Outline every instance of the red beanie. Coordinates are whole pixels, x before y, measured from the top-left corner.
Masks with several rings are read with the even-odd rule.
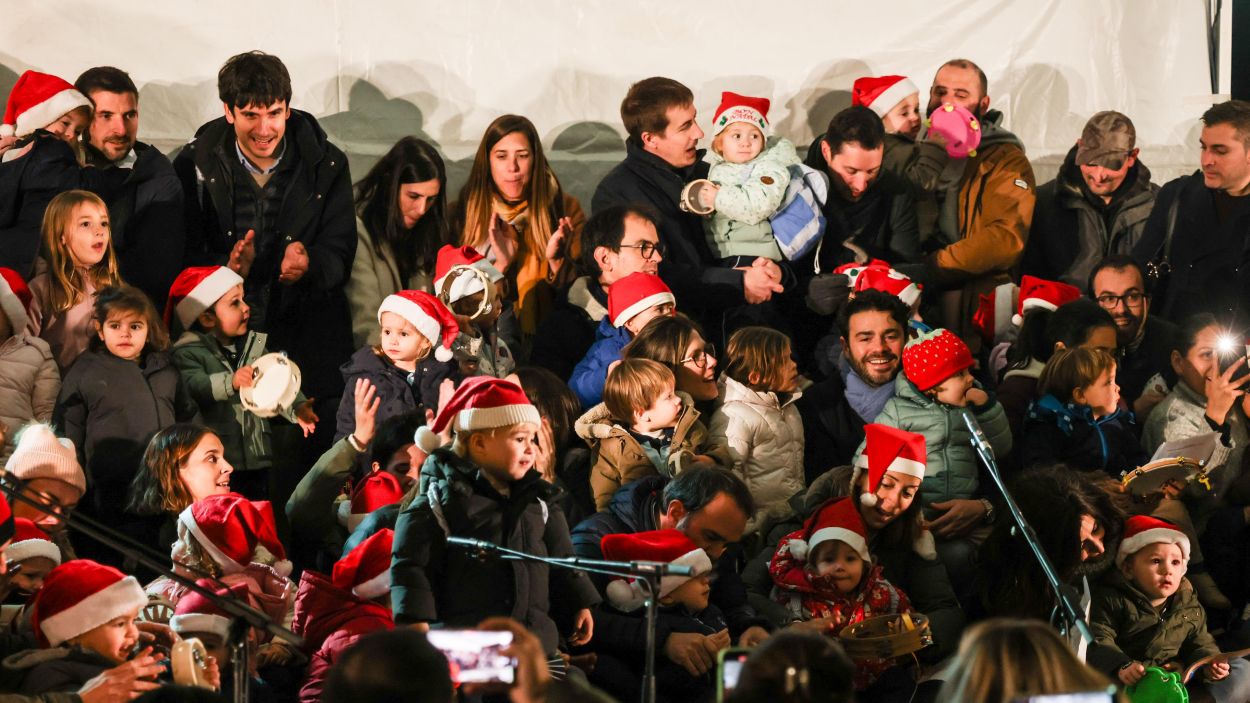
[[[766,138],[768,134],[768,113],[771,101],[766,98],[759,98],[740,95],[726,90],[722,95],[721,102],[714,114],[713,125],[713,136],[717,135],[730,124],[736,122],[745,122],[757,127]]]
[[[920,391],[927,391],[960,372],[973,366],[974,362],[969,348],[957,335],[943,328],[939,328],[911,340],[904,348],[902,362],[905,375]]]

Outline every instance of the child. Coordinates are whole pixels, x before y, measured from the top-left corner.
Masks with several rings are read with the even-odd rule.
[[[1055,351],[1045,366],[1038,380],[1041,396],[1029,409],[1022,436],[1021,459],[1023,468],[1061,463],[1081,471],[1101,471],[1118,480],[1123,472],[1144,464],[1147,458],[1131,428],[1133,422],[1131,414],[1119,408],[1119,388],[1115,383],[1116,361],[1106,350],[1077,347]]]
[[[59,372],[47,341],[25,333],[31,296],[30,291],[21,277],[12,269],[0,268],[0,465],[7,461],[18,429],[32,421],[46,422],[51,419],[61,381]]]
[[[49,269],[36,276],[30,283],[32,298],[26,332],[47,342],[63,374],[97,335],[93,317],[97,289],[121,284],[109,228],[109,214],[104,201],[93,193],[75,190],[62,193],[52,199],[43,215],[42,236]]]
[[[709,437],[690,396],[676,391],[674,373],[662,364],[646,359],[628,359],[619,363],[608,376],[604,391],[604,401],[588,411],[575,422],[575,432],[590,445],[592,452],[591,486],[597,510],[606,510],[617,489],[644,476],[661,475],[671,478],[683,469],[698,465],[729,465],[731,459],[722,446],[709,441]]]
[[[197,638],[204,646],[207,654],[216,664],[224,687],[221,693],[223,699],[232,700],[233,688],[233,671],[229,640],[232,618],[212,601],[191,590],[180,599],[168,624],[170,628],[182,639]],[[258,636],[255,628],[249,628],[247,635],[248,644],[247,663],[250,678],[250,693],[253,700],[265,701],[275,699],[266,683],[257,677],[258,662],[257,657]],[[227,588],[223,588],[213,580],[205,578],[196,581],[197,585],[221,597],[231,597],[245,604],[256,607],[245,584],[237,583]]]
[[[705,158],[711,164],[707,178],[715,184],[703,189],[699,196],[704,206],[716,210],[705,222],[705,232],[710,248],[728,266],[750,265],[755,258],[764,257],[775,261],[784,259],[768,219],[781,207],[791,180],[790,167],[800,164],[793,143],[784,138],[765,151],[769,99],[744,96],[725,91],[714,116],[712,145]]]
[[[552,487],[534,469],[534,437],[542,419],[518,386],[510,382],[487,377],[465,379],[429,427],[418,429],[418,444],[430,454],[422,470],[422,486],[398,518],[395,529],[391,595],[395,624],[427,626],[434,621],[452,628],[474,628],[485,616],[506,615],[524,621],[550,655],[555,653],[562,633],[574,647],[589,642],[594,624],[588,608],[600,599],[584,572],[550,568],[538,563],[517,564],[500,560],[477,561],[471,553],[446,543],[447,536],[476,538],[541,556],[564,557],[573,555],[569,531]],[[455,433],[453,446],[441,449],[438,434],[450,428]]]
[[[378,310],[378,319],[381,326],[380,346],[363,346],[342,368],[345,386],[337,415],[336,441],[350,435],[354,428],[354,392],[356,378],[366,378],[374,385],[380,402],[376,418],[377,422],[423,407],[429,418],[439,406],[439,387],[444,379],[460,377],[452,361],[452,344],[460,332],[454,316],[439,299],[422,291],[404,290],[386,297]]]
[[[17,692],[28,694],[78,691],[88,680],[131,659],[146,656],[152,648],[133,653],[140,637],[135,622],[147,599],[137,580],[111,567],[84,559],[78,559],[59,566],[50,572],[32,604],[32,625],[41,648],[9,656],[4,662],[5,668],[23,675]]]
[[[0,126],[0,152],[5,162],[20,158],[30,151],[39,132],[45,132],[69,145],[80,162],[84,160],[79,137],[87,128],[92,116],[92,105],[89,99],[60,77],[34,71],[25,71],[13,86],[6,104],[3,122]]]
[[[468,318],[469,328],[460,333],[453,350],[464,376],[485,375],[503,378],[516,369],[515,358],[505,341],[498,333],[497,324],[504,307],[503,294],[504,276],[472,247],[444,245],[438,252],[434,289],[438,298],[455,314]],[[489,292],[476,272],[480,272],[490,281]]]
[[[769,570],[774,583],[772,598],[787,608],[795,623],[828,618],[831,633],[874,616],[914,612],[906,594],[885,579],[880,564],[874,564],[868,548],[865,528],[853,498],[833,498],[815,510],[802,528],[791,533],[782,540],[770,564]],[[892,659],[856,659],[855,689],[861,692],[870,687],[884,671],[899,663]]]
[[[589,409],[602,401],[604,387],[610,366],[621,359],[621,351],[638,332],[651,320],[660,316],[672,316],[676,313],[675,298],[666,284],[656,275],[643,272],[635,272],[616,281],[608,289],[608,314],[600,323],[596,333],[596,340],[576,367],[567,384],[576,394],[584,409]]]
[[[1185,669],[1197,660],[1220,652],[1219,647],[1207,629],[1205,612],[1192,589],[1182,587],[1190,552],[1190,540],[1173,524],[1148,516],[1133,516],[1127,520],[1116,558],[1117,571],[1112,571],[1094,588],[1089,625],[1095,640],[1088,650],[1088,663],[1127,686],[1139,682],[1151,666]],[[1203,667],[1208,691],[1217,702],[1250,700],[1250,666],[1243,658],[1230,661],[1215,661]]]
[[[891,172],[907,181],[919,192],[935,192],[957,181],[961,175],[965,164],[963,160],[949,159],[942,142],[919,138],[922,124],[918,87],[905,76],[890,75],[878,77],[862,77],[855,80],[852,90],[852,106],[866,106],[881,118],[885,130],[884,147],[881,171]]]
[[[102,288],[95,298],[95,337],[91,350],[82,354],[65,377],[53,419],[78,449],[79,459],[86,471],[91,488],[84,506],[90,515],[113,518],[125,504],[129,485],[140,466],[149,438],[158,431],[177,422],[199,421],[198,410],[186,391],[166,349],[169,341],[150,299],[138,289],[125,285]]]
[[[726,622],[719,608],[709,603],[711,560],[704,550],[698,547],[680,530],[669,529],[627,534],[608,534],[601,539],[603,559],[618,561],[651,561],[691,567],[691,576],[670,575],[661,578],[658,596],[658,619],[667,633],[693,633],[708,636],[722,648],[729,646],[730,640]],[[692,676],[686,669],[661,656],[656,657],[657,690],[661,701],[703,700],[715,688],[711,674]],[[644,590],[637,582],[617,579],[610,582],[606,590],[609,602],[615,610],[643,618]],[[641,655],[624,662],[604,662],[606,667],[628,667],[640,683],[643,671]],[[599,653],[600,657],[616,658],[614,654]]]
[[[2,555],[7,564],[7,572],[0,583],[0,599],[6,602],[3,613],[3,627],[14,633],[26,635],[32,632],[30,625],[30,602],[42,587],[47,574],[62,562],[61,550],[52,542],[50,536],[27,518],[15,518],[13,540],[3,551]]]
[[[308,570],[303,572],[297,597],[293,630],[304,638],[305,648],[311,659],[300,695],[302,703],[315,703],[320,700],[326,677],[340,656],[362,637],[372,632],[392,629],[393,623],[389,603],[391,581],[390,568],[394,532],[388,528],[372,535],[335,564],[332,579]]]
[[[173,360],[191,397],[198,406],[207,426],[213,429],[222,442],[226,460],[233,468],[236,491],[257,498],[267,495],[268,473],[273,464],[270,420],[245,411],[238,392],[252,385],[256,360],[267,353],[267,334],[249,329],[249,307],[244,301],[244,282],[238,274],[225,266],[185,268],[172,283],[164,315],[165,323],[173,330],[175,321],[183,331],[173,346]],[[300,426],[305,437],[313,432],[317,419],[311,404],[301,393],[290,408],[284,408],[283,416],[287,421]]]
[[[759,532],[766,535],[771,524],[794,515],[788,499],[806,488],[803,469],[804,435],[802,420],[794,403],[802,395],[797,386],[797,366],[793,359],[789,338],[780,332],[764,327],[745,327],[733,333],[726,348],[727,366],[720,379],[722,405],[713,413],[710,424],[710,442],[729,447],[734,469],[748,486],[758,509],[748,522],[747,533]]]

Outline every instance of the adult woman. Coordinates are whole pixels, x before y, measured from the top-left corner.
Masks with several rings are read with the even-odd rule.
[[[622,351],[622,358],[650,359],[669,366],[676,378],[676,390],[688,393],[699,404],[708,404],[717,398],[716,370],[717,364],[714,346],[706,342],[699,327],[689,318],[681,314],[670,317],[659,317],[648,323]]]
[[[991,619],[977,624],[965,633],[953,666],[949,670],[937,700],[952,703],[970,701],[985,703],[1008,703],[1038,695],[1114,691],[1110,681],[1083,663],[1054,631],[1042,622],[1034,620]],[[1123,697],[1118,696],[1113,700],[1124,701]]]
[[[555,289],[572,280],[574,268],[566,262],[579,254],[577,242],[586,218],[577,199],[563,191],[545,156],[536,128],[526,117],[504,114],[487,127],[478,149],[467,181],[460,193],[456,208],[462,228],[459,242],[473,247],[491,259],[496,268],[505,273],[512,284],[516,313],[522,335],[532,335],[552,305]]]
[[[432,278],[438,249],[452,240],[447,221],[445,166],[435,148],[425,141],[410,136],[400,139],[356,185],[355,203],[357,218],[358,244],[347,291],[352,318],[353,338],[357,347],[378,343],[377,309],[385,297],[400,290],[410,289],[432,291]]]
[[[181,423],[172,425],[156,433],[146,448],[141,469],[131,482],[126,511],[143,517],[160,518],[158,545],[169,546],[176,538],[174,521],[179,513],[195,502],[208,496],[229,493],[232,468],[225,458],[223,443],[213,431],[201,425]]]

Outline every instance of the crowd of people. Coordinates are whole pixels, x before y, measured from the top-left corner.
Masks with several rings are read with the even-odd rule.
[[[1158,186],[1141,158],[1131,117],[1112,110],[1091,115],[1053,180],[1038,186],[1023,146],[992,107],[985,72],[964,58],[942,64],[926,94],[906,76],[865,76],[805,155],[769,128],[770,97],[724,93],[710,123],[700,121],[690,89],[664,76],[634,82],[620,105],[627,155],[597,186],[588,211],[562,187],[530,119],[504,114],[487,127],[461,192],[452,198],[437,146],[405,136],[358,181],[315,117],[293,107],[289,72],[278,57],[254,50],[228,59],[217,76],[223,115],[204,124],[172,160],[139,139],[139,89],[120,68],[90,67],[75,82],[29,70],[13,86],[0,128],[0,455],[10,496],[0,512],[0,692],[4,701],[208,700],[174,685],[162,665],[174,643],[194,636],[205,646],[204,685],[231,692],[231,617],[210,594],[241,600],[295,633],[303,644],[250,627],[244,678],[258,701],[495,699],[438,652],[437,629],[504,631],[517,666],[510,700],[635,700],[644,686],[647,598],[657,600],[655,684],[660,701],[707,701],[718,692],[717,661],[731,647],[753,649],[728,701],[1010,701],[1043,694],[1116,691],[1193,667],[1189,692],[1218,701],[1250,701],[1250,664],[1221,654],[1243,649],[1250,612],[1248,365],[1250,104],[1232,99],[1202,114],[1200,171]],[[645,581],[483,556],[449,538],[478,539],[532,555],[677,565],[652,594]],[[880,617],[928,627],[932,644],[902,656],[847,657],[838,642],[844,628]],[[1094,638],[1055,622],[1057,599],[1005,504],[990,465],[1000,474]]]

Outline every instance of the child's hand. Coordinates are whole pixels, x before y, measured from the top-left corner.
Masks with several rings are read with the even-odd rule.
[[[1213,681],[1217,681],[1227,677],[1230,673],[1230,664],[1226,661],[1221,661],[1217,660],[1209,664],[1206,668],[1207,670],[1206,675],[1209,680]]]
[[[737,646],[747,648],[754,647],[764,642],[769,636],[768,631],[758,625],[752,626],[743,631],[738,640]]]
[[[83,703],[109,703],[132,700],[145,692],[157,689],[160,685],[153,680],[165,669],[160,663],[163,657],[151,655],[151,648],[146,648],[123,664],[105,671],[88,681],[79,689],[78,694]]]
[[[280,267],[278,282],[285,284],[292,284],[298,281],[307,273],[310,263],[308,253],[302,242],[294,241],[287,245]]]
[[[969,406],[980,406],[986,404],[989,399],[987,392],[981,389],[974,387],[970,387],[966,393],[965,397],[966,401]]]
[[[594,626],[593,617],[589,609],[584,608],[579,610],[574,622],[574,631],[568,639],[570,646],[581,646],[589,643],[592,639]],[[544,423],[547,421],[544,417]]]
[[[714,208],[715,198],[721,187],[713,183],[709,182],[708,184],[698,191],[700,203],[704,209]]]
[[[368,445],[374,437],[376,429],[376,417],[380,403],[380,399],[376,393],[376,388],[367,378],[357,378],[353,392],[355,428],[352,433],[362,445]]]
[[[713,656],[713,660],[715,660],[715,655],[720,651],[729,647],[732,642],[728,629],[724,629],[712,635],[707,636],[707,644],[709,651]]]
[[[215,657],[211,656],[207,656],[204,671],[204,675],[214,690],[220,691],[221,687],[221,678],[220,667]]]
[[[1145,673],[1145,666],[1141,663],[1135,661],[1120,669],[1118,673],[1119,680],[1125,685],[1134,685],[1142,679]]]
[[[313,409],[313,399],[310,398],[295,408],[295,415],[297,423],[303,431],[303,436],[308,437],[314,432],[319,418]]]
[[[243,278],[247,278],[255,257],[255,230],[248,230],[244,238],[240,240],[233,246],[228,259],[227,267],[233,270]]]
[[[552,481],[556,476],[556,453],[554,445],[554,436],[550,421],[547,417],[543,417],[538,431],[535,438],[535,461],[534,468],[540,472],[545,480]]]
[[[254,382],[255,370],[253,366],[247,365],[241,367],[233,374],[232,381],[233,388],[237,391],[243,388],[250,388]]]

